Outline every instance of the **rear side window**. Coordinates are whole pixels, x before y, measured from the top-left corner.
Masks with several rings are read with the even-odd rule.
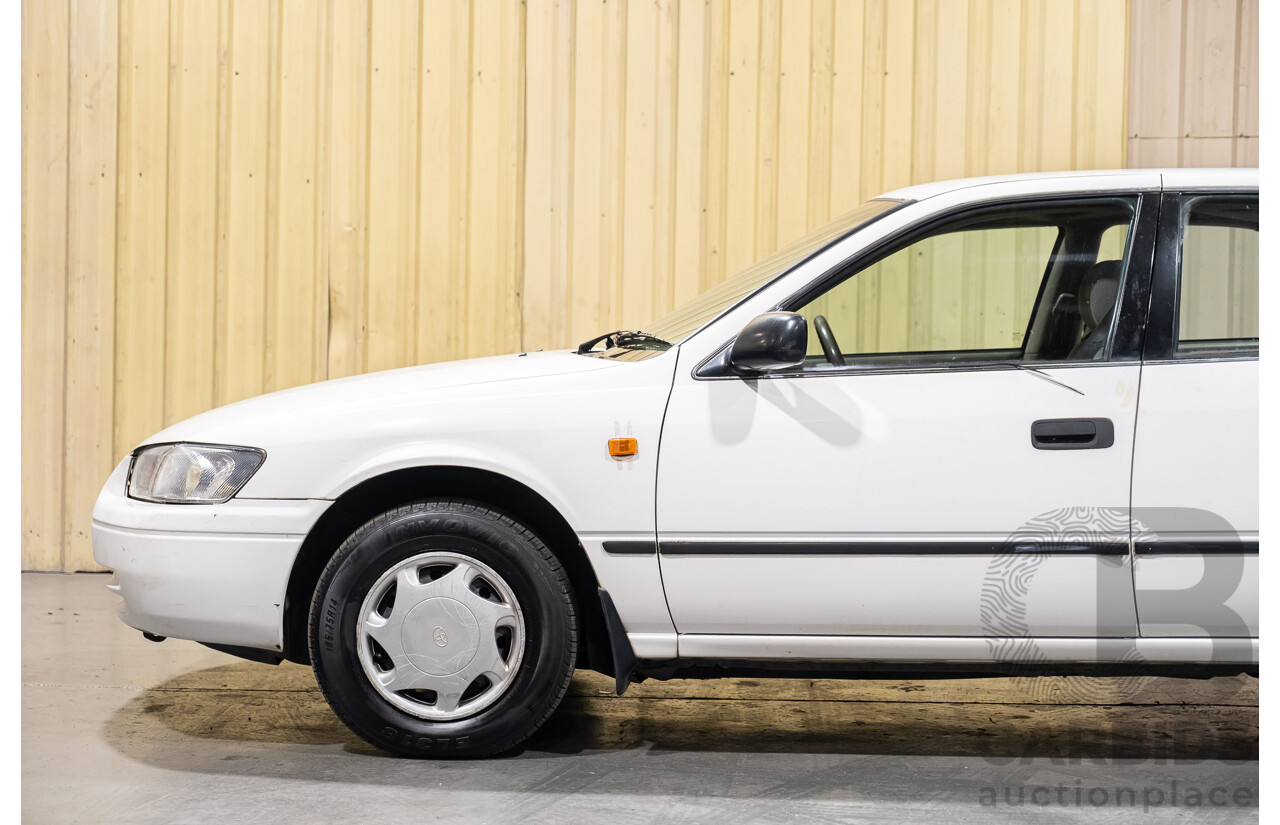
[[[1176,344],[1175,353],[1181,357],[1257,354],[1259,333],[1258,197],[1252,196],[1189,197],[1183,204]]]

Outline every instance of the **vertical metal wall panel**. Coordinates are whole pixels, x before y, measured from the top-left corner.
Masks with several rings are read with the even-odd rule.
[[[708,36],[709,6],[706,2],[681,3],[676,14],[676,100],[673,126],[675,187],[672,196],[672,285],[666,296],[671,305],[680,305],[697,295],[703,288],[703,258],[708,214],[704,206],[708,182],[706,157],[708,126],[706,112],[709,90],[705,69],[708,64]],[[807,76],[807,61],[802,72]]]
[[[369,106],[369,5],[365,2],[331,2],[330,40],[325,44],[329,94],[329,122],[324,125],[329,139],[327,250],[328,268],[316,276],[327,277],[327,378],[336,378],[365,372],[365,277],[368,189],[368,141],[371,128]]]
[[[117,462],[113,448],[116,176],[116,72],[118,5],[114,2],[74,4],[70,20],[70,85],[67,219],[66,369],[65,380],[65,452],[39,456],[46,469],[64,463],[63,557],[87,559],[90,551],[90,524],[82,515],[91,510],[103,480]],[[55,490],[38,489],[39,497],[56,500]]]
[[[448,360],[461,356],[462,344],[466,239],[469,112],[470,19],[467,6],[450,0],[426,0],[420,15],[420,111],[418,203],[417,309],[416,332],[417,360]]]
[[[1128,164],[1133,167],[1185,166],[1257,166],[1259,86],[1258,82],[1259,0],[1132,0],[1128,47],[1130,64],[1128,127]]]
[[[229,75],[227,109],[226,189],[219,194],[228,202],[226,273],[217,301],[223,308],[215,352],[215,369],[219,378],[215,403],[227,404],[265,391],[266,331],[268,255],[275,239],[268,231],[269,167],[276,85],[270,71],[277,48],[278,4],[243,0],[232,0],[230,14]],[[139,430],[131,434],[134,444],[148,433]]]
[[[214,402],[214,347],[216,324],[217,200],[209,195],[217,191],[219,71],[218,39],[219,13],[218,4],[189,0],[173,4],[170,25],[169,120],[165,281],[166,295],[164,325],[164,420],[180,420],[210,408]]]
[[[170,38],[169,7],[136,0],[122,2],[120,29],[119,149],[118,154],[116,245],[115,427],[114,448],[117,457],[126,454],[137,442],[164,425],[168,201]]]
[[[57,0],[24,5],[23,313],[23,568],[93,570],[87,536],[93,497],[111,465],[158,428],[207,408],[270,390],[388,367],[575,343],[612,327],[640,325],[886,188],[961,175],[1124,165],[1149,158],[1166,163],[1257,159],[1257,1],[1108,0],[530,0],[526,3],[449,0],[153,0]],[[870,334],[896,324],[908,344],[925,340],[927,320],[1011,286],[1000,276],[963,294],[917,288],[935,262],[921,260],[881,294],[858,295],[852,306]]]
[[[563,301],[566,277],[564,220],[567,172],[563,159],[568,143],[567,71],[559,64],[568,54],[566,22],[571,22],[572,5],[551,0],[535,0],[527,5],[525,75],[528,93],[526,118],[524,223],[525,233],[525,278],[521,306],[521,324],[529,333],[529,346],[538,347],[561,339],[564,322]],[[447,199],[441,199],[436,205],[435,229],[423,223],[423,241],[439,251],[430,256],[439,260],[448,246],[448,223],[441,206],[447,207]],[[438,108],[439,120],[432,124],[424,124],[424,134],[439,135],[448,131],[447,107]],[[423,210],[433,208],[424,200]],[[434,175],[443,179],[444,169]],[[448,323],[442,316],[438,323]]]
[[[322,16],[308,0],[284,0],[278,12],[276,73],[273,78],[271,165],[268,211],[270,245],[268,258],[266,334],[264,380],[267,389],[272,390],[306,383],[326,377],[313,353],[323,322],[323,280],[317,276],[322,203],[320,173],[324,146],[321,113],[324,105],[323,66],[320,56]]]
[[[1129,165],[1135,167],[1172,166],[1195,167],[1258,166],[1258,98],[1259,3],[1255,0],[1133,0],[1129,47],[1132,67],[1128,123]],[[1198,285],[1192,283],[1181,321],[1195,335],[1201,329],[1221,329],[1221,314],[1228,305],[1237,317],[1231,328],[1232,334],[1248,334],[1258,314],[1256,259],[1252,264],[1219,268],[1227,274],[1216,284],[1224,294],[1195,294]],[[1212,261],[1247,260],[1250,252],[1243,239],[1202,233],[1185,249],[1184,262],[1204,269]]]
[[[401,367],[413,361],[415,350],[416,285],[418,161],[418,66],[419,30],[416,7],[405,3],[372,3],[370,10],[370,53],[371,73],[369,83],[370,128],[368,150],[368,227],[365,278],[366,304],[365,327],[367,357],[364,369],[372,371]],[[484,39],[496,40],[496,31]]]
[[[26,0],[22,10],[23,75],[22,80],[22,351],[22,568],[58,571],[64,567],[64,467],[65,366],[67,355],[67,264],[69,41],[69,0]]]

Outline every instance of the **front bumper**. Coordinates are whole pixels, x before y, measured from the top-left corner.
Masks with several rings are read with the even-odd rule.
[[[281,651],[283,646],[283,615],[286,590],[293,563],[307,533],[332,501],[308,499],[290,500],[236,499],[217,505],[160,504],[133,500],[124,495],[128,458],[113,473],[95,505],[93,523],[94,560],[115,572],[109,588],[124,598],[118,614],[127,625],[154,634],[217,644]]]

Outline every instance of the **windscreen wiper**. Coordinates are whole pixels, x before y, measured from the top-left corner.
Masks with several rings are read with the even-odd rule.
[[[1086,394],[1078,389],[1056,379],[1041,370],[1021,362],[1013,361],[995,362],[992,366],[997,367],[1011,367],[1026,371],[1044,380],[1084,396]]]
[[[597,337],[583,343],[575,350],[579,354],[587,354],[597,343],[606,342],[606,348],[627,348],[632,347],[641,349],[664,350],[669,349],[672,345],[668,342],[654,335],[640,331],[617,330]]]

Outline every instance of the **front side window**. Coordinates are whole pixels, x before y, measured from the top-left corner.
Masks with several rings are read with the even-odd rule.
[[[1259,334],[1259,261],[1258,197],[1254,196],[1189,197],[1183,204],[1176,344],[1175,353],[1181,357],[1257,353]]]
[[[914,366],[968,362],[1106,360],[1122,287],[1130,230],[1136,210],[1135,198],[1109,198],[1012,205],[984,209],[944,223],[849,273],[838,274],[835,284],[817,297],[805,298],[796,310],[810,323],[808,366],[817,370],[835,366]]]

